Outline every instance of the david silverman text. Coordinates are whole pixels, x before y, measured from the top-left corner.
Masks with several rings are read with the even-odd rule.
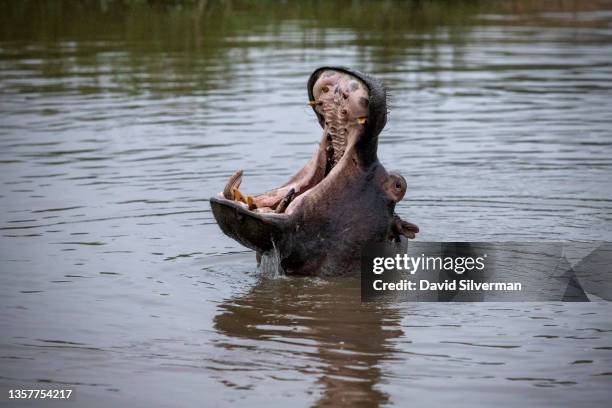
[[[398,254],[394,257],[377,257],[373,259],[372,273],[379,275],[389,270],[402,270],[412,275],[419,271],[438,270],[451,271],[461,276],[464,272],[484,272],[487,253],[479,257],[457,257],[427,256],[422,253],[419,257]],[[373,289],[377,291],[480,291],[522,291],[522,284],[518,282],[477,282],[471,279],[453,280],[441,282],[431,282],[422,278],[418,282],[407,279],[387,283],[383,279],[373,280]]]
[[[423,279],[419,280],[418,287],[415,281],[405,279],[395,282],[385,282],[382,280],[376,280],[372,283],[375,291],[414,291],[418,290],[441,291],[495,291],[522,291],[522,284],[519,282],[476,282],[472,280],[450,281],[446,280],[443,282],[431,282]]]

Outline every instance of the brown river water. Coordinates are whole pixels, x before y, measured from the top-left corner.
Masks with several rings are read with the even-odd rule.
[[[314,153],[321,131],[307,102],[305,83],[312,69],[327,64],[352,66],[381,78],[389,89],[390,119],[380,139],[379,156],[387,169],[400,171],[408,181],[408,192],[396,212],[421,227],[420,241],[612,241],[612,2],[592,1],[370,3],[343,1],[338,3],[204,2],[197,4],[96,1],[0,2],[0,400],[6,402],[7,388],[74,388],[74,406],[387,406],[606,406],[612,397],[612,308],[609,303],[361,303],[358,279],[304,279],[280,277],[257,268],[254,254],[222,234],[211,215],[208,198],[221,190],[232,173],[244,168],[244,192],[260,192],[284,183]]]

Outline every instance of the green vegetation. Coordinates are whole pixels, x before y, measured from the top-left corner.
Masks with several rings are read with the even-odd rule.
[[[587,9],[597,2],[554,1],[408,1],[375,1],[353,0],[324,1],[220,0],[18,0],[0,0],[0,50],[4,54],[19,54],[24,60],[40,58],[44,63],[39,66],[47,76],[66,75],[81,69],[101,74],[92,75],[92,82],[98,81],[100,75],[111,76],[110,85],[119,86],[121,90],[139,92],[144,88],[162,92],[183,92],[187,89],[178,89],[174,77],[189,78],[192,89],[206,90],[216,86],[216,81],[233,79],[233,65],[245,62],[254,51],[286,48],[306,50],[341,50],[346,47],[356,48],[359,60],[373,64],[376,72],[383,72],[406,60],[405,49],[411,49],[411,60],[434,61],[449,51],[439,46],[453,44],[452,58],[460,61],[463,47],[474,27],[488,24],[483,15],[512,14],[511,18],[496,19],[495,24],[520,24],[538,17],[537,11]],[[580,24],[580,20],[575,20],[556,24]],[[99,90],[99,83],[91,86]]]

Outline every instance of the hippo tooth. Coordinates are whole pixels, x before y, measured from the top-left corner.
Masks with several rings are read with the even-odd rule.
[[[291,188],[284,198],[281,201],[278,205],[275,211],[277,213],[283,213],[286,209],[295,196],[295,189]]]
[[[228,199],[233,200],[234,198],[234,194],[233,190],[238,189],[242,181],[243,171],[239,169],[229,180],[225,187],[223,191],[223,196]]]

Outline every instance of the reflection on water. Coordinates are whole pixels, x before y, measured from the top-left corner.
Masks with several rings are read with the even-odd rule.
[[[260,192],[285,181],[310,157],[321,132],[306,101],[305,82],[312,69],[325,63],[353,66],[382,78],[390,91],[390,119],[379,148],[382,163],[407,177],[409,189],[397,212],[421,226],[420,240],[492,241],[497,240],[612,240],[612,189],[609,182],[612,157],[610,98],[612,94],[612,5],[605,2],[410,2],[301,2],[291,7],[270,2],[25,1],[0,4],[0,319],[0,386],[72,384],[86,403],[172,404],[179,389],[186,405],[201,405],[203,400],[220,405],[381,405],[410,401],[420,405],[484,403],[509,406],[520,404],[596,404],[610,399],[610,312],[608,304],[470,305],[360,305],[357,282],[261,278],[253,254],[219,233],[206,202],[237,168],[245,169],[244,192]]]
[[[267,367],[271,375],[277,376],[279,380],[293,381],[296,377],[290,371],[315,377],[318,392],[316,406],[361,405],[377,406],[389,402],[388,395],[378,389],[381,375],[379,366],[382,360],[391,356],[394,351],[388,340],[402,336],[399,324],[401,318],[399,312],[372,304],[361,304],[359,295],[360,287],[357,279],[314,282],[304,279],[278,279],[262,281],[248,293],[221,305],[223,312],[215,318],[215,328],[223,334],[239,340],[246,339],[246,343],[237,345],[235,341],[218,343],[217,345],[230,350],[241,349],[264,355],[269,359],[271,355],[283,357],[280,364]]]

